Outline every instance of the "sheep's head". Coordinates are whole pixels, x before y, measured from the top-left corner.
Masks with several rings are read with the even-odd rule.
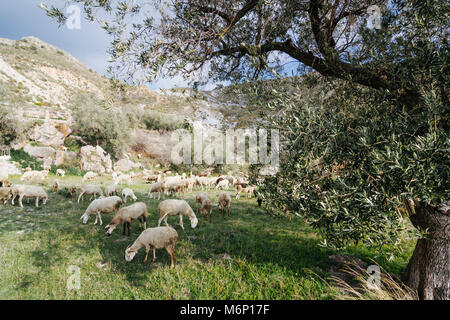
[[[88,220],[89,217],[86,213],[86,212],[79,218],[82,220],[83,224],[86,224]]]
[[[132,260],[133,260],[133,259],[137,252],[137,250],[128,246],[126,250],[125,251],[125,260],[128,262]]]
[[[195,216],[195,215],[191,218],[190,219],[191,223],[191,227],[194,228],[197,226],[198,222],[198,220]]]
[[[117,224],[111,222],[111,223],[106,226],[104,230],[105,230],[105,234],[106,236],[110,236],[117,226]]]

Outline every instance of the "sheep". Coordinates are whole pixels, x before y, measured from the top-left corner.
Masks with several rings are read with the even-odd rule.
[[[132,190],[128,188],[124,188],[122,191],[122,196],[124,199],[125,204],[127,202],[127,198],[130,197],[135,201],[137,200],[137,198],[134,193],[133,190]]]
[[[251,198],[252,193],[256,192],[255,191],[255,187],[253,186],[248,186],[244,188],[241,184],[237,184],[236,187],[236,199],[239,199],[240,197],[240,193],[243,192],[247,193],[247,197],[250,198]]]
[[[158,200],[160,200],[161,193],[164,193],[165,187],[164,183],[160,182],[158,182],[151,185],[148,194],[149,194],[149,198],[151,198],[153,197],[152,193],[157,192],[158,192]]]
[[[44,183],[44,182],[48,175],[48,171],[47,170],[39,171],[31,170],[33,171],[26,171],[22,176],[20,179],[21,182],[26,181],[30,183]]]
[[[11,188],[12,196],[11,200],[11,204],[14,205],[14,201],[16,197],[20,194],[20,191],[24,189],[27,186],[23,185],[13,185],[9,188]]]
[[[184,195],[184,184],[179,182],[174,182],[172,183],[166,184],[167,190],[167,194],[171,193],[172,192],[174,196],[177,192],[181,194],[182,192]]]
[[[147,208],[145,202],[138,202],[132,205],[119,209],[114,217],[111,221],[105,228],[105,234],[109,237],[116,227],[121,224],[123,225],[123,235],[125,235],[125,230],[127,226],[128,229],[128,236],[130,236],[130,227],[131,221],[135,220],[139,220],[139,225],[143,231],[141,221],[144,225],[144,229],[146,229]]]
[[[203,191],[204,187],[208,186],[208,185],[210,178],[208,177],[200,177],[198,178],[197,179],[197,183],[201,188]]]
[[[0,170],[0,184],[2,187],[6,187],[7,186],[6,183],[9,183],[8,179],[9,175],[7,171],[5,170]]]
[[[68,194],[70,197],[72,199],[77,197],[77,187],[72,185],[73,186],[70,186],[68,190]]]
[[[197,203],[201,205],[204,200],[207,199],[208,199],[208,195],[204,192],[199,192],[196,196],[196,211],[198,214],[199,210]]]
[[[112,196],[114,195],[118,196],[117,184],[113,183],[114,184],[108,185],[105,189],[105,194],[108,198],[108,196]]]
[[[223,180],[222,180],[217,184],[216,189],[228,189],[229,185],[229,181],[225,179]]]
[[[4,203],[2,204],[6,204],[9,199],[12,198],[12,192],[11,188],[7,187],[0,187],[0,200],[3,200],[4,198]]]
[[[164,220],[166,226],[168,226],[167,221],[168,216],[174,216],[179,215],[181,228],[184,229],[182,218],[184,216],[188,216],[190,220],[192,229],[196,227],[198,223],[198,219],[196,218],[195,214],[192,209],[189,205],[185,200],[172,199],[168,199],[161,202],[158,206],[158,210],[160,217],[158,221],[158,227],[162,223],[160,222]]]
[[[83,185],[80,189],[80,194],[77,202],[79,203],[82,198],[84,194],[92,195],[91,198],[92,200],[92,196],[95,197],[98,195],[103,196],[103,193],[100,187],[98,186],[93,185],[89,184],[90,185]]]
[[[92,180],[98,176],[98,174],[94,172],[89,171],[89,172],[86,173],[83,177],[82,181],[84,182],[90,180]]]
[[[59,188],[60,188],[60,184],[58,179],[55,179],[53,184],[52,191],[54,192],[58,192]]]
[[[65,171],[61,169],[57,169],[56,172],[57,177],[59,175],[63,177],[65,176]]]
[[[41,199],[42,199],[44,206],[48,200],[48,197],[46,193],[42,187],[38,186],[24,186],[18,189],[19,193],[19,204],[22,209],[23,207],[22,200],[24,197],[31,198],[36,198],[36,207],[38,207],[39,201]]]
[[[132,183],[132,177],[128,174],[120,174],[114,179],[114,183],[119,184],[126,182],[126,184],[131,185]]]
[[[200,209],[200,213],[204,216],[207,221],[208,219],[208,213],[209,215],[209,222],[212,223],[212,205],[210,200],[208,199],[204,199],[202,202],[202,206]]]
[[[228,216],[230,216],[230,210],[231,198],[229,194],[225,192],[221,192],[219,195],[218,200],[218,205],[222,213],[223,218],[224,217],[224,213],[227,208],[228,211]]]
[[[95,226],[97,223],[97,219],[101,220],[100,221],[100,226],[102,223],[101,214],[105,214],[110,213],[119,209],[122,204],[122,199],[117,196],[113,196],[109,197],[104,197],[97,199],[93,200],[87,208],[83,215],[79,218],[83,221],[83,224],[86,224],[91,214],[95,214],[96,218],[94,224]]]
[[[128,262],[132,260],[140,248],[145,247],[146,255],[144,259],[144,264],[147,260],[150,248],[154,249],[153,250],[153,262],[157,261],[156,260],[155,249],[165,248],[169,254],[171,258],[171,263],[170,267],[174,269],[175,245],[178,240],[178,234],[176,230],[171,227],[167,226],[165,227],[161,227],[149,228],[143,231],[131,246],[128,246],[125,251],[125,260]]]

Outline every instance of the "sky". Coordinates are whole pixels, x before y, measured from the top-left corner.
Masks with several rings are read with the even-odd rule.
[[[108,57],[107,50],[109,46],[110,40],[104,31],[96,24],[91,23],[82,18],[80,26],[80,29],[70,29],[65,25],[61,26],[55,21],[51,20],[39,6],[42,0],[0,0],[0,38],[5,38],[17,40],[27,36],[34,36],[69,53],[89,67],[105,76],[108,65]],[[150,89],[168,88],[185,86],[185,83],[179,78],[173,79],[162,79],[154,83],[148,85]],[[57,1],[43,1],[52,5]]]

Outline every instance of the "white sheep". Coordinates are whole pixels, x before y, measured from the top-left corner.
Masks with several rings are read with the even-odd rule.
[[[119,184],[124,183],[124,182],[129,185],[133,184],[132,183],[132,179],[131,175],[127,174],[119,174],[115,179],[113,178],[114,179],[114,183]]]
[[[10,187],[11,188],[12,196],[11,200],[11,204],[14,205],[14,201],[17,196],[19,196],[21,190],[22,190],[27,186],[25,185],[17,185],[15,184]]]
[[[109,185],[106,187],[105,188],[105,194],[108,198],[108,196],[118,195],[117,184],[113,183],[114,184]]]
[[[159,182],[152,184],[149,189],[148,196],[149,194],[149,198],[152,198],[153,196],[152,194],[156,192],[158,192],[158,200],[160,200],[161,193],[164,193],[165,187],[164,183],[160,182]]]
[[[87,208],[83,215],[79,218],[83,220],[83,224],[86,224],[88,220],[90,215],[95,214],[96,218],[94,224],[97,224],[97,219],[101,220],[100,221],[100,226],[102,224],[101,214],[105,214],[110,213],[119,209],[122,204],[122,199],[117,196],[113,196],[109,197],[104,197],[97,199],[93,200]]]
[[[132,189],[128,188],[124,188],[122,191],[122,196],[124,199],[125,204],[127,202],[127,198],[130,197],[135,201],[137,200],[137,198],[134,193]]]
[[[86,173],[83,177],[82,181],[84,182],[86,181],[95,179],[98,175],[97,173],[90,171]]]
[[[209,199],[207,194],[204,192],[199,192],[198,194],[197,192],[196,199],[196,211],[198,214],[199,210],[198,204],[200,204],[201,205],[204,200]]]
[[[63,177],[65,176],[65,171],[61,169],[57,169],[56,172],[57,177],[59,175]]]
[[[26,181],[29,183],[44,183],[46,178],[47,178],[48,174],[49,171],[45,170],[41,171],[37,171],[33,170],[31,171],[26,171],[22,176],[20,179],[21,182]]]
[[[241,192],[247,193],[247,197],[250,198],[255,191],[255,187],[253,186],[248,186],[244,188],[241,184],[237,184],[236,187],[236,199],[239,199],[240,197]]]
[[[198,223],[198,219],[196,218],[195,214],[192,209],[189,205],[185,200],[172,199],[168,199],[161,202],[158,206],[158,210],[160,217],[158,221],[158,227],[162,223],[160,222],[164,220],[166,226],[168,226],[167,220],[168,216],[174,216],[179,215],[181,228],[184,230],[183,222],[182,220],[183,216],[188,216],[190,220],[192,229],[196,227]]]
[[[231,198],[229,194],[225,192],[221,192],[218,197],[218,205],[222,213],[223,218],[224,217],[224,213],[227,209],[228,213],[228,216],[230,216],[230,210]]]
[[[0,170],[0,182],[1,186],[6,187],[4,186],[8,186],[5,184],[9,184],[8,178],[9,176],[8,172],[5,170]]]
[[[82,198],[84,194],[92,195],[90,199],[92,199],[92,197],[96,197],[97,195],[102,196],[103,196],[103,193],[100,187],[98,186],[93,185],[89,184],[90,185],[85,185],[81,186],[80,191],[80,192],[77,203],[78,202],[79,203]]]
[[[21,208],[23,208],[22,200],[24,197],[29,198],[35,198],[36,200],[36,207],[38,207],[39,201],[40,200],[42,199],[44,206],[48,200],[48,197],[46,193],[42,187],[38,186],[23,186],[23,188],[19,188],[18,191],[19,199],[18,201]]]
[[[175,245],[178,240],[178,234],[176,230],[168,226],[162,227],[149,228],[143,231],[130,247],[129,245],[125,251],[125,260],[129,262],[133,259],[137,252],[140,248],[145,247],[146,255],[144,259],[144,264],[147,260],[150,248],[154,249],[153,250],[153,262],[157,261],[156,260],[155,249],[165,248],[169,254],[171,258],[171,263],[170,267],[174,269]]]
[[[223,180],[222,180],[217,184],[216,189],[228,189],[229,187],[229,180],[225,179]]]
[[[128,236],[130,236],[130,227],[131,221],[135,220],[139,220],[139,224],[142,231],[141,221],[143,224],[145,230],[146,228],[147,208],[145,202],[138,202],[132,205],[119,209],[115,216],[111,221],[105,228],[106,235],[109,237],[116,227],[121,224],[123,225],[123,235],[125,235],[125,230],[127,226],[128,229]]]

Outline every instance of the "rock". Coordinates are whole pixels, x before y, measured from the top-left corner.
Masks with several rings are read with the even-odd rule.
[[[141,167],[141,165],[132,161],[128,159],[120,159],[115,163],[114,168],[115,171],[127,172],[135,168],[137,168]]]
[[[81,161],[81,166],[82,170],[96,172],[101,174],[112,169],[112,163],[110,155],[99,146],[94,147],[89,145],[84,146],[80,149]]]
[[[76,159],[77,155],[78,154],[72,151],[67,151],[65,152],[64,153],[64,160],[72,161],[72,160]]]
[[[54,148],[58,148],[64,144],[64,140],[67,135],[72,131],[66,126],[65,130],[61,132],[58,128],[60,128],[60,124],[58,124],[53,121],[47,119],[42,125],[34,127],[32,132],[30,135],[30,139],[52,147]]]
[[[45,159],[52,158],[55,152],[55,149],[51,147],[35,147],[28,144],[24,146],[24,151],[35,157],[39,160],[43,160]]]

